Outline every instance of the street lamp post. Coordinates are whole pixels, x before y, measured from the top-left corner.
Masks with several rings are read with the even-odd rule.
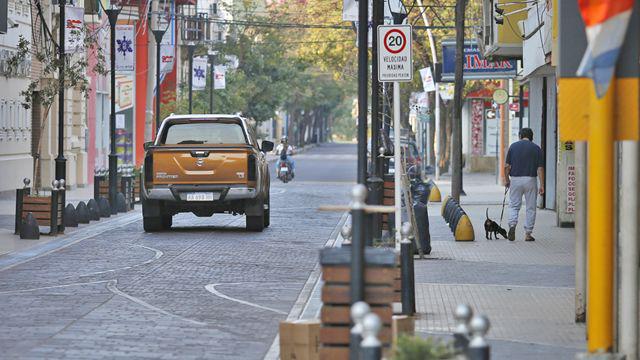
[[[116,215],[117,211],[116,197],[118,192],[117,189],[117,158],[115,141],[116,135],[116,118],[115,95],[115,87],[116,60],[115,56],[116,50],[116,24],[120,9],[114,8],[105,10],[109,20],[110,28],[110,87],[111,99],[110,103],[111,107],[110,112],[110,153],[108,157],[109,161],[109,201],[111,208],[111,213]]]
[[[192,104],[193,90],[193,56],[195,48],[195,43],[193,42],[189,42],[188,46],[189,74],[188,85],[189,83],[189,90],[188,94],[189,94],[188,98],[189,104],[189,114],[193,114],[193,102]]]
[[[211,66],[210,79],[210,100],[209,98],[210,106],[209,113],[212,114],[214,113],[213,107],[214,101],[214,92],[215,72],[214,74],[215,68],[215,61],[217,52],[212,50],[210,50],[208,54],[209,58],[210,68]]]
[[[58,111],[58,154],[55,160],[55,180],[66,179],[66,159],[64,156],[64,115],[65,101],[64,97],[65,85],[65,79],[64,75],[65,67],[65,31],[66,25],[65,12],[66,0],[60,0],[59,4],[60,8],[60,12],[59,16],[60,21],[59,38],[59,68]]]
[[[152,30],[156,44],[156,86],[155,92],[156,104],[155,102],[156,111],[155,118],[156,132],[158,131],[160,124],[160,104],[161,100],[160,96],[160,84],[161,62],[161,44],[165,31],[163,30]]]
[[[164,27],[161,23],[162,17],[160,16],[162,12],[159,11],[155,13],[157,17],[156,21],[153,21],[152,16],[155,12],[149,12],[148,21],[150,29],[153,34],[156,45],[156,80],[155,97],[156,101],[155,106],[155,124],[156,134],[160,126],[160,104],[161,100],[160,85],[161,63],[161,43],[164,35],[170,24],[168,21]]]

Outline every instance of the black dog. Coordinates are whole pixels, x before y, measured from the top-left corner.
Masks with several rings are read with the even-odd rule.
[[[497,238],[498,233],[499,234],[503,236],[506,240],[508,238],[506,230],[502,228],[499,224],[492,220],[488,218],[488,209],[487,207],[486,214],[486,219],[484,225],[485,230],[486,234],[486,239],[487,239],[491,240],[494,236],[496,240]],[[492,236],[493,233],[493,237]]]

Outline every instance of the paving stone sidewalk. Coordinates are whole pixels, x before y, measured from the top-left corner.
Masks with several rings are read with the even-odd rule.
[[[491,341],[493,359],[572,359],[585,348],[585,326],[574,322],[574,229],[558,228],[555,224],[555,212],[539,209],[534,233],[536,242],[525,242],[523,229],[524,209],[522,209],[515,243],[505,240],[486,240],[483,225],[487,208],[492,219],[499,222],[504,189],[496,184],[495,174],[465,174],[464,189],[468,195],[461,199],[462,206],[472,220],[475,233],[475,242],[455,242],[452,233],[440,215],[441,202],[428,205],[433,250],[428,259],[415,261],[417,312],[416,330],[420,334],[442,337],[453,332],[455,322],[451,313],[458,303],[468,303],[476,312],[486,314],[492,323],[488,337]],[[445,177],[437,184],[445,197],[450,191],[450,180]],[[502,225],[506,228],[507,208]]]

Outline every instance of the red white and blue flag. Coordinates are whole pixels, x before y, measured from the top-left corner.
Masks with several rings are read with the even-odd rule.
[[[578,76],[590,77],[594,82],[597,96],[602,97],[606,93],[614,73],[619,53],[622,47],[635,0],[578,0],[581,14],[586,26],[586,31],[588,46],[577,72]]]

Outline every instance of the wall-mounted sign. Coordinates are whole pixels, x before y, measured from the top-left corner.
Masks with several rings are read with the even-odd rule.
[[[492,97],[494,102],[500,105],[504,104],[508,101],[509,97],[509,96],[508,92],[504,89],[499,88],[494,90]]]
[[[516,60],[511,60],[489,61],[484,58],[478,48],[477,44],[474,42],[465,42],[463,66],[464,68],[464,80],[498,79],[511,78],[516,77],[517,65]],[[442,81],[453,81],[455,72],[455,41],[442,41],[443,52],[442,77]]]

